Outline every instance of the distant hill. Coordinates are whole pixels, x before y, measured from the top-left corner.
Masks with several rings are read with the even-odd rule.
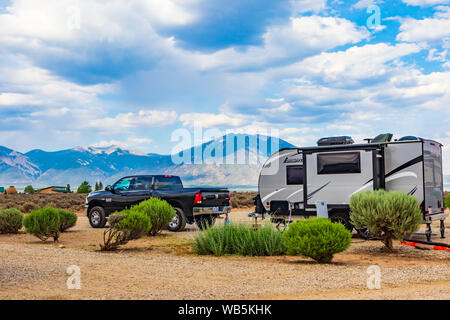
[[[0,186],[14,185],[20,188],[28,184],[38,187],[69,184],[74,187],[78,186],[82,181],[86,180],[93,184],[98,180],[102,181],[104,185],[112,183],[125,175],[142,174],[172,174],[181,176],[187,185],[227,186],[241,188],[256,186],[258,180],[260,165],[266,158],[279,149],[295,146],[281,139],[263,136],[236,134],[229,134],[219,139],[213,140],[180,152],[176,158],[170,155],[148,154],[127,150],[117,146],[112,146],[104,148],[90,147],[77,147],[70,149],[51,152],[35,149],[23,154],[19,152],[0,146]],[[175,163],[172,159],[182,159]],[[217,164],[218,161],[225,164]]]

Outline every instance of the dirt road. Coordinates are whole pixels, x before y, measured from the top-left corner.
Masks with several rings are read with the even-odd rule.
[[[77,226],[70,232],[62,234],[60,243],[54,245],[50,240],[44,243],[28,234],[10,235],[0,235],[0,299],[255,299],[450,299],[450,252],[429,250],[420,250],[405,246],[397,246],[397,253],[383,253],[381,242],[354,239],[349,251],[336,255],[333,264],[320,265],[307,258],[297,257],[223,257],[197,256],[191,253],[190,242],[196,232],[196,227],[190,227],[187,232],[177,233],[164,232],[162,236],[147,238],[131,242],[118,252],[104,253],[97,251],[103,230],[91,229],[86,217],[80,214]],[[381,290],[371,290],[367,288],[367,268],[372,265],[379,265],[381,273]],[[66,283],[69,276],[65,270],[72,265],[78,266],[81,271],[81,290],[69,290]],[[248,220],[243,213],[233,213],[231,217],[232,222]]]

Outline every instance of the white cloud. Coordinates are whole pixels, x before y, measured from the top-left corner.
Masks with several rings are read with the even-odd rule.
[[[427,57],[427,61],[437,61],[446,62],[447,60],[448,49],[441,51],[443,52],[438,52],[436,48],[433,48],[429,50],[429,53]]]
[[[43,0],[39,1],[15,0],[7,8],[6,13],[0,14],[0,35],[10,37],[21,37],[43,40],[73,41],[88,35],[90,39],[102,39],[107,41],[136,39],[134,35],[130,33],[134,27],[141,26],[133,30],[138,34],[149,30],[150,26],[159,24],[176,26],[191,23],[197,19],[197,14],[192,7],[199,1],[187,0],[183,1],[175,0],[157,0],[135,1],[118,0],[110,2],[95,0]]]
[[[268,66],[272,63],[289,58],[296,58],[298,59],[316,54],[322,51],[350,43],[356,43],[369,37],[370,33],[364,27],[359,27],[346,19],[331,17],[309,16],[297,18],[291,18],[289,24],[269,27],[263,36],[264,42],[263,46],[252,46],[243,51],[232,48],[222,50],[211,54],[197,56],[198,64],[205,69],[214,68],[223,68],[227,69],[261,67]]]
[[[319,77],[327,82],[340,81],[349,82],[353,80],[368,79],[373,79],[385,75],[390,70],[385,64],[396,59],[410,54],[419,52],[421,48],[414,44],[399,44],[392,46],[382,43],[372,45],[367,45],[360,47],[352,47],[344,51],[328,53],[322,53],[316,56],[308,58],[298,63],[293,67],[293,71],[298,74],[307,74],[313,77]]]
[[[299,13],[312,12],[317,13],[323,11],[326,7],[327,0],[293,0],[291,1],[292,5],[294,14],[295,13]]]
[[[0,73],[2,76],[2,93],[0,93],[0,106],[21,106],[25,105],[32,106],[59,107],[62,105],[81,106],[79,105],[87,106],[98,102],[97,95],[103,93],[111,92],[111,86],[107,85],[82,85],[76,84],[54,75],[47,70],[34,66],[27,58],[11,55],[0,55]]]
[[[450,0],[401,0],[405,3],[409,5],[416,6],[422,6],[420,7],[431,6],[441,4],[446,4],[450,3]]]
[[[235,127],[243,125],[246,121],[244,119],[237,117],[233,117],[229,115],[222,113],[217,114],[209,113],[187,113],[180,115],[179,119],[183,124],[185,126],[190,126],[192,127],[196,125],[200,125],[204,128],[214,128],[224,126],[231,127]]]
[[[373,5],[378,4],[383,1],[369,0],[360,0],[352,6],[353,8],[358,9],[365,9]]]
[[[94,127],[100,127],[107,131],[112,130],[110,131],[118,130],[126,128],[149,127],[162,127],[170,125],[177,121],[177,113],[174,111],[146,110],[141,110],[136,113],[131,112],[127,113],[121,113],[114,117],[107,117],[105,118],[92,120],[89,122],[89,126]]]
[[[401,24],[399,28],[400,32],[397,36],[397,41],[416,42],[420,42],[441,41],[450,36],[450,7],[437,7],[438,10],[433,17],[419,20],[411,18],[400,19]]]

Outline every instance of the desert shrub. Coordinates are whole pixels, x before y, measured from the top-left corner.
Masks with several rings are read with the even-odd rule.
[[[275,230],[271,225],[264,226],[256,230],[250,225],[225,225],[223,226],[211,227],[197,234],[194,240],[193,247],[194,252],[203,255],[210,254],[218,256],[227,255],[258,256],[266,256],[279,255],[283,253],[282,235],[280,231]]]
[[[11,233],[16,233],[22,228],[23,216],[22,212],[15,208],[9,208],[11,209],[6,209],[0,210],[0,234]]]
[[[287,254],[292,255],[300,255],[312,258],[320,263],[330,263],[334,254],[344,251],[348,248],[351,242],[351,234],[341,223],[333,223],[328,219],[318,218],[303,220],[290,224],[288,230],[283,233],[283,241]]]
[[[444,207],[448,209],[450,209],[450,194],[447,194],[447,195],[444,200]]]
[[[65,210],[63,209],[58,209],[58,213],[60,217],[60,232],[63,232],[70,228],[71,228],[76,225],[77,218],[76,214],[73,213]]]
[[[400,191],[391,191],[377,190],[362,192],[353,195],[350,200],[350,206],[351,210],[350,217],[353,224],[357,229],[367,228],[371,234],[380,235],[384,244],[389,250],[393,250],[392,239],[401,239],[405,235],[409,236],[413,233],[417,231],[423,219],[423,216],[416,198],[411,195],[407,195]]]
[[[104,232],[103,239],[103,244],[100,244],[101,251],[112,251],[117,249],[121,245],[125,244],[131,240],[138,239],[148,233],[151,227],[151,222],[149,217],[144,213],[138,211],[128,210],[123,210],[121,212],[111,215],[109,219],[109,228]]]
[[[132,207],[130,211],[137,211],[146,214],[150,218],[151,224],[151,228],[148,235],[154,236],[158,234],[162,229],[166,228],[173,218],[175,214],[175,210],[167,201],[156,198],[150,198],[150,199],[143,201],[137,205]]]
[[[245,208],[254,206],[254,202],[253,198],[258,194],[254,192],[231,192],[230,197],[230,202],[232,207],[235,208]]]
[[[0,209],[11,208],[15,207],[24,213],[29,213],[34,210],[49,206],[66,209],[73,212],[76,211],[80,211],[84,209],[84,204],[86,195],[73,193],[69,194],[41,194],[36,193],[32,194],[20,194],[0,196]]]
[[[29,202],[25,202],[22,206],[23,212],[28,213],[29,213],[34,210],[38,209],[39,207],[36,203],[27,201]]]
[[[47,207],[33,211],[28,215],[24,218],[23,223],[25,227],[27,233],[33,234],[41,240],[45,242],[48,238],[53,237],[54,241],[57,242],[60,234],[60,216],[57,209],[50,207]]]

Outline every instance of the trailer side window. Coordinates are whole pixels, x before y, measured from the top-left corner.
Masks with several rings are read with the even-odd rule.
[[[317,154],[317,174],[331,174],[354,173],[361,173],[360,158],[360,152],[348,152],[344,153],[337,153]]]
[[[303,183],[303,166],[288,166],[286,167],[287,177],[287,185],[302,185]]]

